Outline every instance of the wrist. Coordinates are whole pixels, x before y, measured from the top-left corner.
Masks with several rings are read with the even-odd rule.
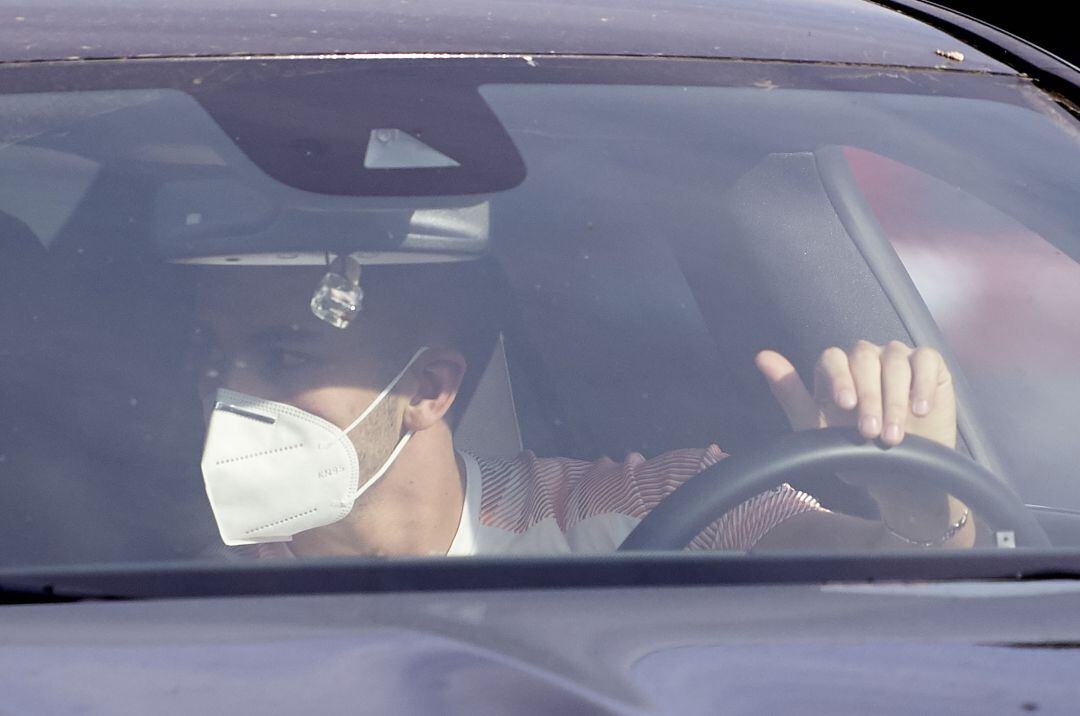
[[[970,547],[974,544],[975,528],[974,516],[966,505],[953,497],[946,495],[943,502],[944,508],[925,510],[911,509],[903,511],[894,508],[888,511],[882,509],[881,522],[886,542],[894,546],[929,548],[935,547],[956,548]]]
[[[957,512],[958,502],[953,501],[948,494],[942,491],[921,489],[915,489],[908,484],[890,482],[868,486],[869,493],[876,503],[881,521],[903,535],[917,541],[925,541],[932,540],[941,535],[946,525],[957,519],[963,510],[962,505]]]

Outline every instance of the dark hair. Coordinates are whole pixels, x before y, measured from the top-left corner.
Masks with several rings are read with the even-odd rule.
[[[499,269],[493,261],[477,261],[363,267],[361,282],[364,292],[364,312],[377,317],[380,347],[379,356],[389,380],[411,353],[422,345],[457,348],[463,354],[468,366],[464,380],[450,415],[450,423],[454,425],[464,405],[468,403],[493,349],[503,322],[503,310],[508,298]]]

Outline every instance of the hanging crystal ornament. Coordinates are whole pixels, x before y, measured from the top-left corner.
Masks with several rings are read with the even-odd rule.
[[[360,286],[360,264],[351,255],[339,255],[331,263],[328,259],[327,273],[323,277],[313,295],[310,303],[313,314],[321,320],[339,329],[345,329],[362,308],[363,292]]]

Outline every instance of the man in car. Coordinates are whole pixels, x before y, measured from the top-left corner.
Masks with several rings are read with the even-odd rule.
[[[363,268],[363,308],[344,330],[314,316],[309,300],[325,268],[199,268],[199,310],[216,346],[216,360],[205,373],[203,391],[211,412],[202,468],[222,536],[228,544],[253,544],[261,556],[399,555],[598,552],[614,550],[639,521],[678,486],[725,456],[717,446],[679,450],[649,459],[633,453],[621,462],[540,458],[527,451],[510,460],[456,452],[452,432],[455,403],[468,372],[477,326],[498,300],[475,290],[475,269],[468,266],[415,265]],[[914,433],[954,448],[956,439],[955,401],[949,370],[937,351],[894,343],[884,346],[861,342],[847,350],[832,348],[822,352],[809,390],[786,358],[768,349],[757,354],[757,366],[796,431],[829,426],[856,426],[863,436],[892,446]],[[965,506],[943,494],[928,494],[899,483],[871,489],[883,519],[872,522],[823,509],[814,498],[786,485],[751,498],[706,528],[689,547],[697,549],[798,549],[964,547],[974,544],[975,520]]]

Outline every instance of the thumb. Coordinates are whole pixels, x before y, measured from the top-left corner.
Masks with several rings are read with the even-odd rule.
[[[769,350],[762,350],[755,358],[755,363],[758,369],[764,376],[772,393],[785,413],[793,429],[798,430],[816,429],[822,426],[822,418],[819,408],[791,362],[779,353]]]

